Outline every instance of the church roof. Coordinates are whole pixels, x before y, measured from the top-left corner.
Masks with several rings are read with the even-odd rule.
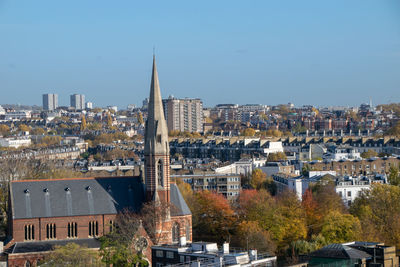
[[[170,191],[171,205],[173,206],[171,209],[171,216],[176,216],[191,215],[191,212],[177,186],[175,183],[171,183],[170,187]]]
[[[78,178],[64,179],[42,180],[29,180],[15,181],[11,183],[10,187],[12,214],[13,219],[21,219],[51,217],[80,216],[85,215],[114,214],[128,207],[134,211],[139,211],[144,200],[144,190],[140,177],[100,177],[98,178]],[[190,215],[191,213],[176,184],[172,183],[170,187],[171,207],[171,216],[177,216]]]
[[[144,192],[140,177],[107,177],[105,178],[77,178],[65,179],[43,180],[31,180],[15,181],[11,183],[10,187],[12,214],[13,219],[20,219],[44,217],[51,217],[74,216],[104,214],[115,214],[125,208],[129,208],[135,211],[139,210],[144,200]]]

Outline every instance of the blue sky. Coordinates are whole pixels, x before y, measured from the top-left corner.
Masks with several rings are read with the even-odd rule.
[[[43,0],[0,0],[0,73],[1,103],[41,104],[41,93],[58,93],[60,104],[69,105],[69,94],[82,93],[97,106],[116,105],[122,108],[130,103],[139,104],[149,93],[153,47],[155,46],[161,87],[163,96],[194,97],[202,98],[206,107],[221,103],[260,103],[272,105],[282,103],[325,105],[358,105],[372,98],[374,103],[400,102],[400,0],[320,0],[176,1],[105,1],[73,0],[65,1]]]

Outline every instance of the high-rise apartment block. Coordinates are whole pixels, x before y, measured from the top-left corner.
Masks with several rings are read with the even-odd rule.
[[[85,109],[85,96],[80,94],[74,94],[70,96],[70,106],[73,108],[77,110],[81,110]]]
[[[174,130],[194,132],[203,132],[203,102],[199,99],[192,99],[188,98],[182,99],[178,99],[171,97],[167,99],[163,99],[165,118],[166,116],[168,129],[169,131]]]
[[[43,109],[49,111],[54,110],[58,108],[58,95],[56,94],[44,94],[42,95],[43,99]]]

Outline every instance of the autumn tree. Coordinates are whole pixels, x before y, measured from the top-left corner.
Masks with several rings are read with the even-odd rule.
[[[344,214],[338,211],[330,211],[324,218],[321,230],[321,235],[326,239],[328,243],[342,243],[357,240],[360,238],[361,232],[361,225],[359,219],[349,214]]]
[[[368,158],[377,157],[378,155],[379,154],[375,151],[371,149],[368,149],[370,150],[361,153],[360,156],[363,158]]]
[[[1,136],[5,136],[9,134],[10,132],[10,127],[4,124],[1,124],[0,127],[0,134]]]
[[[266,181],[267,177],[265,173],[260,169],[257,169],[253,170],[250,181],[250,186],[254,189],[261,189]]]
[[[269,232],[261,228],[258,222],[252,221],[242,221],[238,226],[235,235],[232,240],[232,244],[239,247],[248,249],[255,249],[261,253],[263,252],[267,252],[270,254],[275,254],[276,247],[270,236]]]
[[[308,235],[309,239],[310,237],[318,232],[316,229],[318,229],[316,226],[320,223],[321,219],[321,215],[318,211],[318,204],[315,200],[313,196],[312,192],[310,188],[308,188],[305,192],[302,198],[302,204],[305,214],[306,221],[308,228]]]
[[[242,133],[243,136],[247,136],[251,137],[255,135],[256,132],[255,131],[253,128],[246,128]]]
[[[18,130],[21,132],[27,132],[31,131],[31,127],[30,127],[25,124],[21,124],[18,126]]]
[[[137,119],[139,124],[143,125],[144,123],[143,114],[140,112],[138,112],[137,115]]]
[[[34,135],[43,135],[47,132],[42,128],[40,127],[36,127],[32,129],[31,134]]]
[[[268,229],[276,243],[278,250],[282,252],[290,247],[291,242],[301,239],[305,239],[307,235],[307,228],[305,216],[304,211],[302,208],[301,203],[297,196],[294,192],[287,190],[277,197],[277,205],[275,210],[271,219],[271,224]]]
[[[220,194],[209,192],[211,191],[201,191],[195,193],[192,213],[193,219],[193,238],[199,240],[222,243],[230,238],[234,229],[234,226],[236,219],[234,212],[230,206],[227,199]]]
[[[393,127],[388,130],[388,131],[384,134],[398,137],[400,137],[400,121],[398,121]]]
[[[107,112],[107,121],[106,122],[108,123],[106,123],[109,128],[112,126],[112,120],[111,113],[109,112]]]
[[[81,119],[80,131],[82,132],[82,131],[86,130],[87,126],[86,119],[84,115],[83,115]]]
[[[284,152],[277,152],[275,153],[269,153],[268,156],[267,161],[270,162],[284,161],[288,159],[287,158]]]
[[[362,236],[363,240],[366,240],[383,242],[388,245],[393,245],[400,246],[400,187],[391,185],[379,184],[373,184],[370,189],[371,190],[362,191],[361,195],[355,200],[350,209],[351,214],[358,217],[361,223],[362,229]]]
[[[69,267],[84,266],[93,267],[106,266],[102,264],[98,252],[83,246],[81,246],[75,243],[69,243],[64,246],[56,246],[52,253],[47,254],[44,259],[39,264],[40,266],[47,267],[55,267],[62,266]]]

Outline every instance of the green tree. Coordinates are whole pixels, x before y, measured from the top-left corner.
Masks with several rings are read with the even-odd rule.
[[[108,266],[116,266],[127,267],[140,265],[141,266],[147,266],[148,264],[141,251],[135,249],[135,242],[139,237],[138,230],[142,227],[140,218],[137,214],[133,213],[128,210],[125,210],[120,213],[117,216],[113,230],[106,235],[100,238],[101,243],[100,254],[104,263]]]
[[[100,258],[97,251],[92,250],[74,243],[70,243],[64,246],[56,246],[53,252],[45,256],[44,260],[39,263],[40,266],[49,267],[54,267],[63,266],[67,267],[88,266],[88,267],[93,266],[93,267],[104,266],[101,262]]]
[[[361,195],[356,199],[350,208],[351,214],[358,217],[361,223],[362,229],[363,240],[367,240],[383,242],[388,245],[393,245],[400,246],[400,187],[398,186],[379,184],[373,184],[370,190],[362,191]]]
[[[340,243],[352,241],[360,239],[361,233],[361,225],[359,219],[349,214],[343,214],[338,211],[331,211],[324,218],[321,231],[321,235],[326,239],[328,243]]]
[[[388,179],[390,184],[393,185],[399,186],[400,184],[400,179],[399,168],[394,167],[396,166],[391,166],[389,170],[389,174]]]

